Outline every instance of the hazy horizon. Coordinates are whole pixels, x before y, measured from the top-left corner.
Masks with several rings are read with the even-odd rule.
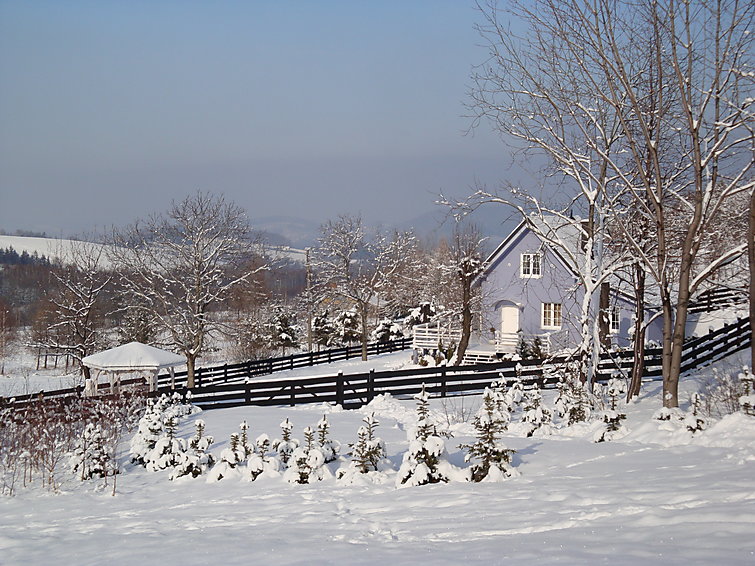
[[[508,148],[484,125],[465,137],[471,123],[463,107],[472,66],[483,62],[487,54],[473,26],[479,17],[472,2],[446,1],[358,3],[344,1],[267,3],[263,2],[36,2],[4,1],[0,6],[0,229],[43,231],[55,236],[83,233],[103,226],[122,225],[158,211],[198,190],[221,194],[248,210],[250,218],[288,216],[320,223],[341,213],[360,213],[368,223],[400,224],[432,211],[439,192],[463,197],[478,182],[493,187],[513,176]]]

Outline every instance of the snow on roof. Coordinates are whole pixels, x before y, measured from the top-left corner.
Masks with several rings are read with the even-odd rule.
[[[185,364],[187,360],[182,356],[144,344],[137,342],[132,342],[117,347],[85,357],[82,361],[84,365],[92,369],[116,372],[139,371],[153,371]]]

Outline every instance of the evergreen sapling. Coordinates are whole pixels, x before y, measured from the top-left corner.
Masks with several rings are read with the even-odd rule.
[[[476,442],[469,445],[461,445],[460,448],[468,450],[464,460],[472,463],[470,470],[472,482],[491,481],[500,481],[519,474],[511,463],[514,450],[507,448],[500,439],[502,433],[506,430],[509,418],[507,412],[502,412],[499,398],[500,393],[487,388],[484,393],[482,406],[476,415],[473,422],[476,430]]]

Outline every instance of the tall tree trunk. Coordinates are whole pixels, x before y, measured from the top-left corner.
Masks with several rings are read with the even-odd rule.
[[[187,362],[187,388],[191,389],[195,387],[195,373],[196,355],[186,354]]]
[[[461,334],[456,353],[456,361],[455,365],[461,365],[465,354],[468,347],[471,334],[472,315],[471,306],[471,278],[465,277],[462,273],[461,277],[462,293],[462,309]]]
[[[645,336],[646,330],[644,318],[645,305],[644,302],[646,273],[641,264],[637,263],[634,267],[635,304],[636,306],[633,339],[633,362],[630,382],[627,393],[627,402],[635,397],[639,396],[644,369],[645,341]]]
[[[600,345],[607,350],[611,345],[609,320],[610,298],[610,284],[607,282],[603,282],[600,287],[599,306],[599,339]]]
[[[750,205],[748,239],[748,260],[750,277],[749,284],[749,292],[751,340],[751,369],[755,372],[755,190],[751,194]]]
[[[361,331],[361,347],[362,361],[367,361],[368,357],[367,353],[368,341],[368,304],[360,305]]]

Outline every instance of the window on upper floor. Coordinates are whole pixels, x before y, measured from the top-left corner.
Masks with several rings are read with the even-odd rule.
[[[621,318],[621,308],[618,306],[612,306],[609,311],[609,316],[610,334],[617,334],[620,332]]]
[[[536,278],[542,276],[541,261],[541,255],[538,253],[521,253],[520,274],[521,278]]]
[[[543,329],[560,329],[562,325],[562,305],[559,303],[542,303],[542,314],[541,319],[542,323],[541,325]]]

